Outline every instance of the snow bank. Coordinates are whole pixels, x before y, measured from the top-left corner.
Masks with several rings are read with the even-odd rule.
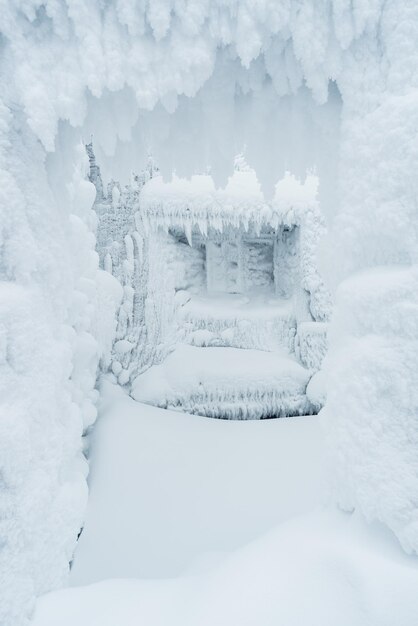
[[[21,623],[23,609],[29,610],[35,596],[63,584],[87,499],[86,463],[81,454],[81,438],[83,427],[81,408],[71,401],[70,371],[72,344],[77,338],[69,333],[71,329],[59,327],[38,290],[7,282],[0,282],[0,374],[1,420],[0,457],[2,481],[1,512],[1,527],[2,545],[0,571],[3,582],[0,623],[9,625]],[[86,399],[84,415],[91,409]]]
[[[229,348],[200,348],[180,344],[166,359],[161,365],[154,366],[135,379],[132,388],[132,396],[139,401],[166,408],[175,408],[190,413],[229,419],[258,419],[271,416],[302,415],[309,413],[309,404],[306,399],[305,392],[310,373],[288,354]]]
[[[337,305],[331,340],[332,349],[325,360],[324,368],[327,379],[327,401],[322,413],[331,456],[336,497],[345,509],[360,508],[369,519],[377,519],[388,525],[395,533],[407,551],[418,551],[418,512],[416,498],[418,491],[418,464],[416,452],[418,444],[418,290],[418,272],[416,268],[382,268],[361,273],[343,282],[338,290]]]
[[[256,541],[237,551],[207,572],[169,580],[110,580],[95,584],[49,594],[39,601],[33,626],[54,626],[58,623],[63,626],[112,626],[116,623],[132,626],[142,622],[150,626],[239,625],[244,626],[285,624],[289,626],[355,626],[415,626],[418,619],[418,602],[417,597],[418,571],[416,562],[407,558],[380,527],[368,528],[360,516],[349,516],[335,512],[318,512],[285,522]]]
[[[216,624],[313,626],[354,626],[415,626],[418,618],[418,568],[416,560],[406,556],[394,538],[379,524],[366,524],[360,514],[349,515],[325,510],[311,511],[322,499],[321,464],[323,459],[322,440],[316,417],[248,422],[210,420],[137,404],[115,387],[105,385],[101,417],[93,434],[91,490],[87,518],[72,571],[72,584],[78,586],[43,596],[38,602],[33,626],[106,626],[146,624],[152,626]]]

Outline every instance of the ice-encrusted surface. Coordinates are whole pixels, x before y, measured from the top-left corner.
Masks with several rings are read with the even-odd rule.
[[[71,587],[40,598],[33,626],[120,626],[168,626],[244,626],[285,624],[289,626],[416,626],[418,619],[418,563],[404,553],[393,536],[378,524],[368,524],[359,513],[345,514],[331,509],[319,510],[324,494],[322,476],[324,453],[321,431],[316,417],[258,422],[225,422],[176,413],[136,403],[114,387],[106,386],[102,398],[103,409],[92,439],[92,476],[87,518],[71,574]]]
[[[195,175],[189,180],[174,176],[170,182],[165,183],[161,176],[153,178],[143,188],[140,195],[140,205],[142,213],[149,218],[151,227],[155,228],[166,225],[177,224],[190,229],[192,225],[198,225],[202,234],[206,234],[209,227],[220,230],[229,225],[238,226],[242,223],[247,225],[252,221],[259,224],[268,223],[272,218],[272,212],[268,205],[265,201],[255,171],[235,171],[229,179],[225,189],[217,189],[212,177],[208,175]]]
[[[181,345],[165,359],[162,364],[154,366],[135,379],[132,389],[132,395],[136,400],[165,408],[172,408],[191,413],[228,419],[257,419],[274,416],[302,415],[309,413],[310,407],[305,395],[306,386],[310,375],[294,358],[285,352],[275,353],[256,350],[242,350],[234,348],[208,347],[203,348]]]
[[[274,299],[270,294],[251,298],[243,295],[225,294],[218,295],[194,296],[182,306],[178,308],[177,316],[184,334],[184,342],[199,346],[220,346],[264,350],[271,351],[284,349],[292,352],[296,325],[294,315],[293,300]]]
[[[0,624],[13,626],[23,623],[33,606],[35,596],[65,584],[78,532],[82,525],[87,496],[87,463],[82,454],[82,435],[95,421],[98,392],[94,389],[99,359],[108,360],[115,325],[114,315],[120,296],[118,283],[110,276],[98,269],[98,257],[95,251],[95,215],[91,210],[95,194],[94,186],[87,180],[87,162],[83,144],[68,156],[73,165],[65,199],[61,196],[61,210],[57,210],[48,182],[43,150],[23,119],[16,128],[4,126],[1,159],[8,169],[0,171],[0,474],[0,578],[3,582],[0,606]],[[99,305],[105,305],[99,320],[97,314]],[[10,121],[10,113],[3,112],[3,121]]]
[[[95,185],[97,194],[94,206],[98,221],[97,234],[97,247],[101,265],[106,274],[115,278],[121,289],[121,301],[117,311],[117,322],[107,364],[119,384],[126,385],[139,373],[165,357],[175,339],[175,331],[173,327],[174,309],[174,289],[173,274],[181,281],[185,278],[176,270],[176,261],[173,256],[170,238],[161,233],[155,233],[150,238],[147,226],[137,210],[137,199],[141,187],[155,175],[155,167],[151,158],[146,168],[133,177],[132,183],[122,190],[119,184],[111,180],[105,195],[100,170],[97,165],[92,144],[87,146],[90,162],[89,178]]]
[[[356,270],[377,264],[417,262],[416,198],[418,49],[417,42],[418,6],[414,0],[374,0],[359,2],[303,0],[284,3],[258,2],[175,2],[138,4],[122,0],[81,5],[70,0],[47,1],[29,0],[2,4],[1,159],[1,270],[3,279],[41,292],[43,315],[60,334],[62,321],[72,326],[74,319],[68,304],[74,294],[67,214],[60,201],[53,205],[47,184],[63,188],[71,180],[73,163],[70,150],[82,139],[77,126],[84,124],[85,138],[94,131],[108,167],[129,172],[131,163],[148,150],[149,135],[154,135],[157,155],[166,173],[172,171],[174,157],[179,175],[202,171],[210,160],[216,182],[225,182],[237,145],[248,145],[248,159],[258,172],[263,187],[272,189],[286,166],[298,173],[315,164],[328,192],[339,174],[340,198],[328,197],[328,215],[338,214],[329,238],[329,274],[337,281]],[[3,593],[2,611],[13,626],[28,615],[33,591],[43,577],[42,563],[35,573],[26,567],[29,556],[11,549],[10,557],[26,563],[15,568]],[[61,350],[65,375],[56,367],[53,379],[66,410],[46,413],[42,440],[49,435],[49,420],[68,415],[67,426],[79,420],[68,396],[68,380],[73,367],[72,348]],[[388,372],[385,394],[375,394],[374,424],[379,425],[379,407],[395,417],[406,393],[389,374],[398,361],[385,353]],[[369,490],[371,516],[379,514],[387,522],[389,511],[410,521],[418,508],[411,500],[406,508],[388,492]],[[351,500],[361,507],[364,484],[379,482],[386,450],[375,448],[377,463],[350,481]],[[344,457],[347,438],[344,433],[367,417],[360,405],[352,404],[350,413],[341,414],[339,435],[329,446]],[[335,338],[330,347],[348,390],[356,378],[355,363],[346,361]],[[48,558],[54,563],[67,540],[66,530],[54,526],[56,544],[48,548]],[[11,515],[24,536],[29,519],[12,506]],[[367,456],[360,437],[351,437],[350,455]],[[397,434],[403,442],[410,423],[399,413]],[[57,154],[48,156],[49,182],[42,167],[46,156],[37,139]],[[364,372],[363,387],[376,385],[374,368]],[[415,388],[414,371],[402,369],[406,386]],[[70,438],[65,436],[61,460],[73,454]],[[34,458],[39,459],[41,442],[30,434]],[[398,489],[409,491],[404,473],[398,473]],[[32,410],[39,403],[35,383],[31,386]],[[55,359],[47,342],[43,347],[46,361]],[[24,465],[17,438],[12,439],[13,449]],[[161,99],[153,113],[138,110],[138,105],[150,107]],[[406,305],[413,296],[408,287],[402,295]],[[41,544],[33,534],[33,555]],[[401,319],[401,311],[394,311],[394,324]],[[382,430],[391,427],[382,419]],[[344,300],[338,315],[344,315]],[[18,500],[20,487],[13,492]],[[342,101],[341,134],[339,122]]]
[[[251,280],[265,287],[269,281],[269,263],[257,249],[257,242],[245,243],[248,234],[257,237],[262,233],[274,232],[274,278],[277,294],[286,297],[292,294],[296,283],[309,294],[309,308],[312,319],[319,321],[329,320],[331,310],[331,297],[319,272],[317,254],[319,241],[325,232],[324,218],[319,207],[318,196],[318,178],[310,174],[303,183],[294,176],[288,173],[276,184],[274,198],[270,203],[264,198],[255,171],[247,167],[243,170],[235,170],[224,189],[216,189],[213,178],[207,175],[194,176],[189,180],[173,177],[170,183],[165,183],[161,176],[156,176],[147,181],[141,189],[137,202],[139,212],[151,233],[162,230],[168,232],[173,227],[184,232],[190,246],[199,233],[206,242],[206,261],[207,287],[209,291],[220,289],[242,292],[251,287]],[[222,275],[220,285],[216,273],[217,261],[229,267],[226,277]],[[236,264],[239,268],[238,274],[234,276]],[[263,276],[263,264],[267,267]]]
[[[327,352],[328,346],[327,334],[328,332],[328,324],[323,322],[300,322],[297,327],[297,333],[295,339],[295,351],[297,356],[303,365],[309,369],[316,371],[320,370],[324,358]]]

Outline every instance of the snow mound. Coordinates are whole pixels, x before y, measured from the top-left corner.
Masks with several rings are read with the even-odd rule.
[[[310,375],[297,361],[288,354],[218,347],[201,348],[181,344],[162,364],[154,366],[136,378],[132,387],[132,397],[138,401],[165,408],[172,408],[202,415],[232,419],[257,419],[273,416],[300,415],[309,413],[310,406],[306,398],[305,391]]]
[[[415,626],[418,621],[418,570],[416,562],[402,553],[378,525],[369,529],[360,517],[331,512],[319,512],[286,522],[251,544],[239,550],[206,573],[168,580],[110,580],[88,586],[55,592],[40,599],[33,626],[105,626],[146,624],[150,626],[229,626],[233,625],[250,626],[257,624],[264,626],[336,626]]]
[[[223,190],[216,187],[213,178],[208,175],[194,175],[189,179],[179,178],[174,174],[170,182],[164,182],[162,176],[156,176],[147,181],[140,192],[139,201],[141,214],[147,217],[150,228],[168,227],[174,225],[185,227],[190,230],[191,226],[197,224],[202,234],[206,235],[209,227],[221,232],[228,224],[238,228],[242,224],[248,229],[250,225],[258,229],[263,225],[271,225],[275,227],[283,223],[289,225],[300,224],[305,212],[317,210],[318,177],[309,174],[303,183],[288,172],[276,185],[274,198],[272,203],[267,202],[263,195],[254,170],[244,171],[234,171]]]
[[[324,361],[324,371],[327,378],[327,402],[322,412],[325,432],[328,440],[336,498],[345,509],[359,508],[370,519],[378,519],[394,531],[406,550],[418,552],[418,509],[417,504],[418,480],[418,267],[382,267],[360,273],[342,283],[337,293],[337,304],[332,331],[331,349]]]

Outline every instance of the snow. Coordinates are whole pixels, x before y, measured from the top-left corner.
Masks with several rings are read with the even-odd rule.
[[[187,253],[184,246],[172,246],[169,255],[174,262],[179,276],[175,281],[180,289],[192,287],[194,291],[200,286],[199,279],[205,264],[208,291],[247,291],[256,286],[267,286],[270,280],[269,263],[255,247],[241,246],[247,232],[254,237],[272,230],[278,245],[274,245],[274,278],[278,294],[288,298],[293,292],[295,279],[310,296],[310,313],[312,320],[328,321],[331,311],[331,299],[318,270],[317,251],[319,241],[325,232],[324,219],[319,207],[318,196],[318,178],[311,173],[303,183],[288,172],[277,182],[273,202],[267,202],[262,193],[254,170],[247,167],[233,173],[224,189],[216,189],[212,178],[207,175],[194,176],[189,180],[174,177],[167,183],[158,175],[145,182],[134,205],[145,222],[144,227],[147,231],[168,231],[174,228],[184,233],[190,246],[197,242],[197,251]],[[231,267],[227,276],[217,276],[216,265],[224,266],[228,260],[238,263],[236,282]],[[200,234],[206,243],[206,263],[199,252]],[[255,265],[259,268],[251,273],[250,268]],[[267,271],[263,273],[263,263]],[[228,289],[228,281],[233,283]],[[228,248],[229,240],[232,247]]]
[[[112,295],[100,297],[100,273],[94,247],[94,217],[90,210],[94,189],[87,183],[79,147],[94,135],[107,178],[129,180],[131,170],[142,168],[151,149],[165,178],[190,176],[209,169],[216,188],[226,185],[236,153],[244,150],[266,198],[273,198],[275,182],[289,170],[302,180],[312,168],[320,180],[319,197],[330,228],[321,253],[323,272],[334,287],[354,274],[381,265],[378,296],[372,291],[376,275],[365,279],[370,299],[359,281],[364,323],[355,312],[357,288],[347,283],[351,298],[345,298],[343,284],[329,331],[328,399],[324,411],[336,501],[381,521],[395,532],[407,550],[418,551],[416,524],[416,377],[415,278],[410,266],[418,262],[417,166],[418,8],[416,0],[375,0],[356,2],[341,0],[274,2],[269,0],[157,1],[142,4],[126,0],[101,3],[80,3],[75,0],[11,1],[2,4],[0,107],[0,232],[2,413],[1,440],[5,442],[4,472],[10,481],[2,492],[7,502],[0,578],[7,581],[2,594],[1,621],[15,626],[25,622],[38,593],[63,584],[84,508],[86,467],[80,455],[83,425],[92,425],[97,395],[94,385],[99,357],[106,363],[114,321],[108,319],[96,336],[98,302],[107,301],[113,308],[118,289],[109,285]],[[149,332],[148,350],[137,352],[139,369],[160,360],[170,347],[165,322],[155,304],[166,285],[153,286],[131,338]],[[130,326],[135,266],[125,263],[123,318],[118,320],[120,335]],[[310,313],[318,320],[327,300],[313,272],[304,285],[319,295]],[[125,385],[136,372],[117,359],[111,366]],[[382,593],[380,623],[400,621],[386,606],[390,594]],[[124,240],[128,257],[136,246],[147,259],[146,243],[136,238]],[[151,277],[162,274],[163,259],[150,272]],[[400,607],[412,606],[401,598]]]
[[[0,624],[19,623],[23,607],[32,608],[35,596],[63,584],[68,570],[68,563],[87,501],[86,464],[80,453],[80,442],[83,429],[83,418],[88,416],[91,405],[86,397],[84,405],[70,404],[70,393],[67,368],[71,352],[71,336],[65,336],[65,329],[57,329],[54,318],[37,289],[2,281],[0,285],[0,371],[1,423],[0,451],[1,485],[1,549],[0,574],[3,581],[0,609]],[[61,391],[66,381],[66,395]],[[59,529],[59,535],[54,534],[54,529]]]
[[[143,580],[111,580],[84,587],[61,591],[41,599],[33,626],[52,626],[59,622],[63,626],[111,626],[122,623],[127,626],[145,623],[150,626],[170,626],[194,624],[228,626],[235,623],[244,626],[285,624],[289,626],[336,626],[392,626],[396,624],[415,626],[418,616],[418,604],[416,593],[418,574],[417,564],[402,554],[380,528],[370,530],[361,520],[336,513],[317,513],[284,523],[273,531],[227,558],[218,566],[203,574],[159,581]]]
[[[228,419],[258,419],[272,416],[301,415],[309,413],[310,407],[306,399],[305,392],[310,375],[294,358],[285,351],[279,352],[266,352],[258,350],[217,347],[206,347],[202,348],[181,344],[159,365],[153,366],[135,379],[132,386],[132,397],[139,401],[166,408],[173,408],[187,412],[214,417],[222,417]]]
[[[321,369],[322,362],[327,352],[328,344],[327,338],[328,328],[328,324],[319,322],[300,322],[297,327],[297,333],[295,339],[295,353],[302,364],[309,369],[317,371]]]
[[[247,133],[248,145],[254,161],[262,159],[268,166],[270,159],[263,159],[262,146],[267,145],[274,151],[277,163],[286,163],[286,151],[277,142],[277,134],[272,128],[286,118],[290,121],[288,101],[300,90],[305,78],[308,88],[300,106],[295,106],[294,130],[313,123],[316,131],[309,133],[309,149],[304,151],[297,141],[291,161],[313,163],[311,158],[317,150],[317,134],[322,132],[320,114],[308,110],[327,100],[329,79],[340,75],[347,66],[346,40],[335,26],[331,1],[319,6],[312,0],[306,2],[303,10],[291,3],[277,6],[266,0],[255,7],[251,1],[227,3],[216,0],[211,5],[194,0],[184,6],[172,0],[143,6],[124,0],[106,5],[89,5],[77,10],[69,0],[43,6],[31,1],[22,6],[11,2],[5,7],[2,27],[7,49],[7,72],[18,66],[12,77],[16,100],[22,103],[30,127],[48,149],[52,151],[60,120],[68,120],[68,128],[84,125],[86,137],[99,136],[102,153],[109,157],[117,151],[119,164],[136,143],[136,153],[145,154],[151,138],[158,147],[158,159],[170,173],[175,153],[180,173],[194,164],[191,149],[197,140],[202,147],[199,163],[209,154],[217,180],[228,172],[228,157],[234,158],[234,143],[244,144],[241,131],[255,111],[260,118],[259,127]],[[380,17],[380,2],[376,2],[365,21],[362,15],[350,37],[350,43],[373,36]],[[270,179],[275,167],[272,160],[266,173]],[[230,132],[237,134],[236,143],[227,139]],[[185,118],[188,122],[188,131],[182,133]],[[234,123],[234,118],[243,119],[243,124]],[[323,139],[328,144],[330,139],[323,132]],[[226,112],[217,116],[220,108]],[[285,100],[277,106],[278,98]]]
[[[152,161],[117,198],[116,207],[113,191],[118,184],[111,182],[105,198],[100,171],[95,160],[93,148],[89,143],[90,177],[97,187],[98,249],[102,266],[109,268],[125,290],[119,311],[111,370],[120,384],[129,386],[137,375],[162,362],[179,341],[198,346],[226,346],[272,350],[283,347],[291,353],[294,349],[296,307],[293,292],[304,291],[309,304],[304,311],[308,318],[327,319],[329,312],[322,281],[314,265],[317,241],[324,227],[316,197],[318,184],[316,176],[310,174],[303,184],[289,173],[278,183],[274,204],[265,203],[254,170],[248,167],[243,156],[236,158],[236,169],[224,190],[217,190],[211,176],[194,176],[190,181],[174,176],[170,183],[165,183]],[[250,293],[252,305],[235,311],[234,299],[214,297],[217,291]],[[184,306],[175,293],[187,289],[193,294],[192,302]],[[303,246],[299,255],[299,225],[304,229],[306,223],[309,233],[302,233]],[[130,350],[120,350],[126,340]],[[274,291],[283,298],[274,298]],[[259,236],[262,225],[266,231]]]
[[[80,538],[71,573],[71,585],[83,585],[109,578],[127,577],[148,578],[169,578],[218,560],[227,552],[243,545],[285,519],[308,511],[319,503],[321,495],[322,437],[316,416],[288,420],[266,420],[262,423],[216,420],[165,410],[135,402],[108,383],[103,392],[101,416],[91,438],[91,456],[90,495],[85,526]]]
[[[189,301],[179,308],[177,314],[179,322],[184,329],[185,336],[183,341],[198,346],[221,346],[272,351],[285,349],[292,351],[296,324],[294,317],[294,307],[292,299],[273,298],[268,292],[249,296],[234,294],[217,294],[193,295]]]
[[[224,224],[232,223],[237,225],[242,221],[247,224],[252,220],[260,223],[269,221],[271,212],[263,197],[255,172],[251,171],[234,171],[225,188],[217,190],[212,177],[208,175],[193,175],[190,180],[179,178],[175,174],[170,182],[164,183],[161,176],[157,176],[146,183],[140,193],[140,203],[141,211],[150,219],[150,226],[156,228],[162,223],[182,225],[188,220],[198,224],[205,223],[201,228],[205,234],[209,225],[215,228],[222,229]]]
[[[306,393],[308,400],[314,408],[315,410],[319,411],[325,404],[327,396],[327,376],[324,370],[319,370],[313,375],[308,384],[306,389]]]
[[[332,480],[335,497],[344,509],[360,509],[368,519],[378,519],[392,529],[407,552],[418,551],[418,512],[416,502],[418,490],[418,462],[416,452],[418,444],[418,424],[416,419],[418,408],[418,268],[400,267],[382,267],[361,272],[340,284],[337,296],[337,306],[332,329],[331,349],[324,361],[324,373],[327,379],[327,400],[322,413],[332,470]]]
[[[175,413],[139,404],[106,384],[102,400],[101,416],[93,435],[91,489],[86,524],[79,543],[71,575],[72,587],[45,595],[38,602],[32,626],[105,626],[146,624],[150,626],[258,624],[269,625],[284,623],[290,626],[354,626],[415,626],[418,618],[418,565],[415,558],[408,557],[382,525],[367,525],[360,514],[346,514],[323,507],[322,438],[317,417],[251,422],[228,422]]]
[[[1,416],[0,425],[1,525],[0,576],[3,582],[0,607],[0,624],[22,625],[33,608],[36,596],[64,584],[87,502],[87,464],[82,452],[82,434],[95,422],[98,393],[95,384],[99,359],[105,357],[113,332],[118,286],[110,275],[105,281],[99,269],[94,236],[95,216],[91,209],[95,193],[94,187],[86,179],[86,157],[83,144],[67,155],[72,165],[68,182],[57,200],[48,184],[44,151],[20,115],[8,125],[12,112],[2,110],[2,160],[0,222],[0,378]],[[107,312],[97,320],[97,307],[105,301]]]

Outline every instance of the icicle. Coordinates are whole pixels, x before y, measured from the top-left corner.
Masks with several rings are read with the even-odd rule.
[[[192,224],[190,219],[189,219],[185,221],[184,227],[186,238],[191,248],[192,246]]]
[[[141,216],[139,211],[136,211],[134,214],[134,220],[137,231],[139,231],[139,233],[142,229],[142,221]]]
[[[120,190],[116,184],[115,184],[112,189],[112,204],[114,208],[118,207],[121,194]]]
[[[133,239],[136,244],[137,250],[137,256],[138,262],[140,266],[143,264],[143,253],[144,241],[139,232],[135,231],[131,234]]]
[[[113,274],[113,265],[112,258],[109,252],[105,255],[104,262],[104,268],[108,273]]]
[[[207,220],[204,218],[200,217],[198,222],[198,226],[199,230],[203,237],[207,237],[208,231],[208,227]]]
[[[124,239],[125,240],[125,244],[127,259],[130,265],[132,265],[134,261],[134,250],[132,237],[130,235],[126,235]]]

